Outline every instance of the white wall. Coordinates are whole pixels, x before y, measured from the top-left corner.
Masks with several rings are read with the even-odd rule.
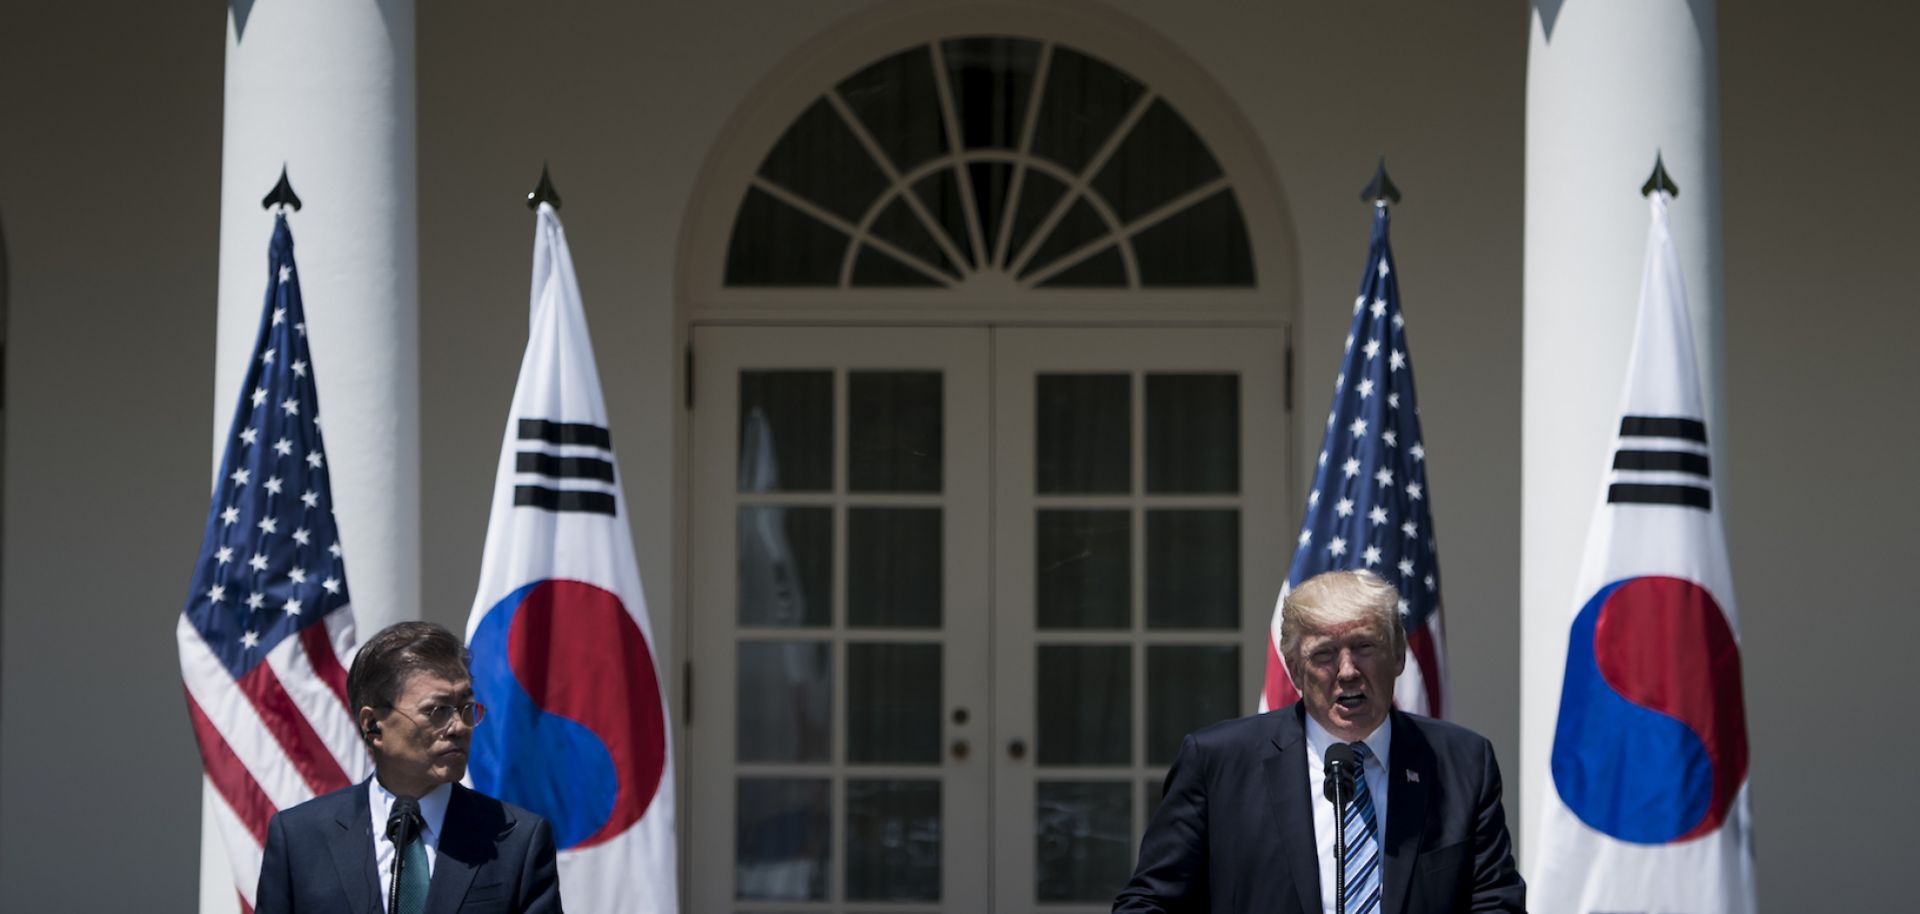
[[[1914,404],[1920,264],[1912,252],[1920,233],[1907,209],[1920,192],[1911,109],[1920,84],[1910,48],[1920,17],[1911,7],[1858,7],[1841,17],[1812,4],[1770,1],[1721,4],[1725,287],[1729,413],[1728,532],[1742,622],[1760,896],[1766,911],[1897,909],[1906,905],[1920,799],[1900,782],[1920,748],[1911,701],[1910,647],[1920,640],[1920,600],[1914,584],[1915,555],[1920,552],[1920,408]],[[1879,782],[1864,818],[1839,800],[1841,778]]]
[[[217,256],[223,12],[120,4],[16,4],[0,23],[0,203],[11,271],[0,607],[0,908],[65,907],[66,886],[86,883],[82,847],[104,850],[150,911],[194,909],[199,766],[186,725],[171,634],[204,518]],[[1897,665],[1870,660],[1866,643],[1912,644],[1918,607],[1898,569],[1920,542],[1910,472],[1920,441],[1901,391],[1915,332],[1913,232],[1896,210],[1916,189],[1903,113],[1920,85],[1902,47],[1920,14],[1869,9],[1843,21],[1784,0],[1721,9],[1731,539],[1746,641],[1764,906],[1776,911],[1894,898],[1903,825],[1920,811],[1900,798],[1852,844],[1870,862],[1846,883],[1813,878],[1845,861],[1822,838],[1840,822],[1812,789],[1830,745],[1856,751],[1855,764],[1895,764],[1917,747],[1869,703],[1902,698]],[[612,4],[421,0],[418,8],[424,617],[458,626],[471,600],[501,428],[523,340],[532,218],[519,201],[551,159],[594,332],[650,603],[663,641],[673,640],[675,401],[674,269],[693,180],[729,115],[784,57],[863,3],[683,2]],[[1297,467],[1309,467],[1364,252],[1367,211],[1355,197],[1382,151],[1407,197],[1394,224],[1426,431],[1445,580],[1457,718],[1491,736],[1517,783],[1521,167],[1527,12],[1522,4],[1173,2],[1128,0],[1119,8],[1157,30],[1233,95],[1273,160],[1299,239]]]
[[[201,538],[211,477],[207,451],[217,293],[223,15],[219,5],[10,4],[0,16],[0,218],[5,218],[9,265],[4,544],[0,599],[0,910],[110,910],[109,898],[149,900],[154,911],[190,911],[198,879],[199,758],[188,726],[173,635]]]

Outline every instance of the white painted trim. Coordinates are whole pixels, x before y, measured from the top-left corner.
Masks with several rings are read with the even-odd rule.
[[[883,323],[949,321],[1005,323],[1103,322],[1119,318],[1174,323],[1262,320],[1275,324],[1291,322],[1298,300],[1297,248],[1288,209],[1270,156],[1227,93],[1192,59],[1148,26],[1091,0],[1042,0],[1025,3],[962,3],[951,0],[902,0],[837,21],[790,53],[744,100],[727,123],[699,175],[683,225],[676,272],[677,323],[681,340],[689,322],[713,320],[858,320]],[[722,282],[726,253],[740,199],[764,156],[795,118],[842,79],[866,65],[910,47],[954,36],[1004,34],[1057,42],[1097,56],[1137,78],[1185,118],[1219,161],[1246,223],[1256,278],[1254,289],[1107,290],[953,289],[729,289]]]

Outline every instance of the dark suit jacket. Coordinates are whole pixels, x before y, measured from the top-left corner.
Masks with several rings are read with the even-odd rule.
[[[1321,894],[1312,802],[1326,800],[1309,796],[1304,706],[1297,703],[1274,712],[1220,723],[1188,735],[1167,777],[1165,795],[1144,836],[1136,872],[1113,906],[1114,912],[1262,912],[1266,914],[1321,914]],[[1488,740],[1457,725],[1393,711],[1381,914],[1442,914],[1446,912],[1524,912],[1526,887],[1516,871],[1502,805],[1502,783]]]
[[[452,788],[429,889],[426,914],[515,914],[561,914],[554,845],[549,824],[542,817],[455,784]],[[256,914],[381,914],[387,886],[379,885],[366,781],[276,813],[270,821],[255,905]]]

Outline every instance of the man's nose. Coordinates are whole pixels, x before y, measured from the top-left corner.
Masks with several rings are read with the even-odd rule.
[[[1343,680],[1359,678],[1360,672],[1354,660],[1354,656],[1351,651],[1343,650],[1339,656],[1338,677]]]

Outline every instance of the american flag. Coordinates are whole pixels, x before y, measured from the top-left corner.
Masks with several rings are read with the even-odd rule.
[[[1376,205],[1368,258],[1361,284],[1301,530],[1282,599],[1291,588],[1322,572],[1364,568],[1397,585],[1411,662],[1396,684],[1396,705],[1402,709],[1438,717],[1445,711],[1445,672],[1440,580],[1415,389],[1389,240],[1388,207]],[[1282,610],[1277,603],[1272,620],[1261,711],[1283,707],[1299,698],[1278,651]]]
[[[318,415],[318,404],[290,229],[283,214],[273,228],[264,310],[211,499],[203,541],[177,635],[189,713],[212,794],[213,823],[227,851],[243,907],[251,911],[269,819],[276,811],[356,782],[368,775],[370,764],[347,707],[346,670],[355,636]]]

